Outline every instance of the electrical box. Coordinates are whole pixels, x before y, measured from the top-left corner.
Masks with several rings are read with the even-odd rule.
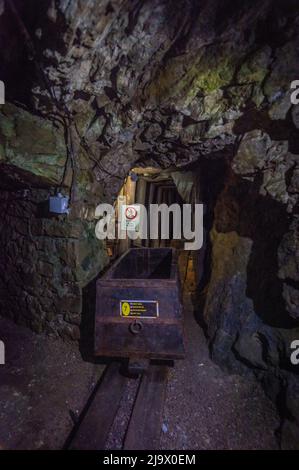
[[[69,202],[69,198],[68,196],[64,196],[60,193],[59,193],[55,196],[51,196],[49,199],[49,210],[51,213],[62,214],[68,214],[69,212],[68,204]]]

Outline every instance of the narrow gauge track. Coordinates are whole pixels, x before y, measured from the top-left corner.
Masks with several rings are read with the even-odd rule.
[[[108,365],[86,404],[64,447],[65,449],[98,450],[104,449],[107,440],[118,411],[120,403],[128,381],[137,379],[125,375],[122,371],[122,363],[115,361]],[[161,426],[169,366],[163,365],[150,364],[141,376],[139,385],[124,438],[122,449],[127,450],[147,449],[151,450],[159,448]]]

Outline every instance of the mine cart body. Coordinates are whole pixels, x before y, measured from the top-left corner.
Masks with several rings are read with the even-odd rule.
[[[168,248],[132,248],[122,255],[111,267],[104,276],[97,281],[95,328],[95,354],[101,356],[138,358],[159,359],[176,359],[184,357],[183,325],[182,306],[180,298],[180,287],[175,250]]]

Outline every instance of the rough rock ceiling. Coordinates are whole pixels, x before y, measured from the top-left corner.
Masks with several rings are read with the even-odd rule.
[[[259,128],[263,139],[290,139],[297,130],[298,119],[288,113],[291,107],[289,96],[290,77],[296,78],[299,43],[298,14],[295,1],[245,1],[146,0],[100,0],[55,0],[31,1],[14,0],[15,11],[6,4],[1,17],[1,41],[6,44],[2,74],[9,79],[8,98],[15,103],[40,116],[42,126],[46,125],[42,119],[51,120],[66,136],[66,153],[80,183],[80,178],[99,181],[106,187],[106,197],[116,193],[122,178],[133,165],[151,165],[166,168],[174,164],[180,167],[204,157],[231,156],[245,133]],[[295,164],[293,156],[284,156],[281,163],[287,168]],[[62,172],[49,178],[52,183],[61,183]],[[36,174],[35,161],[31,164],[31,171]],[[6,159],[15,164],[13,157],[6,155]],[[47,169],[41,176],[47,179]]]

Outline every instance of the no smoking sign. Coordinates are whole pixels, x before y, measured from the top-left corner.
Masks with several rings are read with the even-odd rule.
[[[121,208],[121,230],[134,231],[139,231],[140,221],[140,206],[138,205],[122,205]]]

